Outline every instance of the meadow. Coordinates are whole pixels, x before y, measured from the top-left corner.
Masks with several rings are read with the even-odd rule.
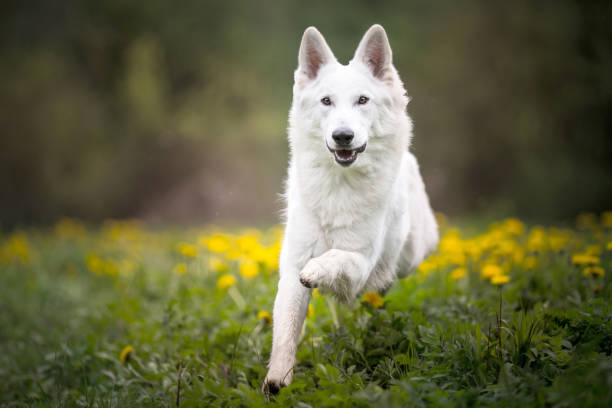
[[[261,389],[271,345],[271,315],[276,286],[282,229],[154,228],[132,221],[109,221],[94,227],[73,219],[62,219],[52,227],[17,230],[0,236],[0,406],[184,407],[207,406],[235,407],[280,406],[310,407],[343,406],[522,406],[612,407],[612,284],[612,211],[601,215],[581,214],[574,225],[562,227],[527,225],[517,219],[505,219],[482,226],[479,222],[463,223],[460,229],[439,214],[442,236],[439,248],[409,277],[397,282],[387,294],[367,293],[351,304],[342,304],[314,290],[299,348],[293,383],[275,396],[265,395]]]

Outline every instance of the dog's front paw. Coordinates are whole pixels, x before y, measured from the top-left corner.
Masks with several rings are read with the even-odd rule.
[[[281,381],[277,379],[273,379],[266,377],[263,384],[262,388],[262,392],[266,395],[276,395],[281,391],[279,390],[287,385]]]
[[[306,264],[304,268],[300,271],[299,276],[300,281],[305,287],[310,288],[316,288],[322,285],[322,281],[326,274],[325,270],[317,259],[313,258]]]

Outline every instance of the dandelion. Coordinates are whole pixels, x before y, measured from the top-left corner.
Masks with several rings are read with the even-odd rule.
[[[501,267],[497,265],[493,264],[485,264],[481,269],[481,277],[484,279],[489,279],[495,276],[504,274],[503,273],[503,271]]]
[[[184,256],[186,257],[195,258],[197,255],[197,248],[193,245],[185,243],[179,243],[177,246],[178,251]]]
[[[363,296],[362,301],[369,303],[375,308],[379,308],[384,304],[383,299],[378,292],[368,292]]]
[[[307,318],[312,318],[314,315],[314,307],[310,304],[308,305]]]
[[[174,274],[182,276],[182,275],[186,274],[187,270],[187,267],[185,263],[179,263],[172,270]]]
[[[320,296],[320,293],[318,288],[315,288],[312,293],[313,297],[315,297],[315,298]]]
[[[236,280],[234,276],[230,274],[224,274],[218,279],[217,283],[217,287],[222,290],[228,289],[230,287],[236,284]]]
[[[596,256],[586,253],[577,253],[573,255],[571,260],[572,264],[581,265],[595,264],[599,264],[600,260],[600,258]]]
[[[125,364],[130,358],[134,350],[132,346],[128,345],[129,346],[124,347],[120,354],[120,361]]]
[[[492,285],[502,285],[508,282],[510,279],[508,275],[496,275],[492,277],[490,281]]]
[[[534,252],[538,251],[541,252],[546,249],[546,234],[543,228],[539,227],[534,227],[530,232],[527,241],[526,246],[528,251]]]
[[[519,220],[515,218],[508,218],[502,223],[501,228],[510,234],[513,235],[519,236],[523,234],[525,230],[525,227],[523,223]]]
[[[611,251],[612,251],[612,241],[608,241],[610,242],[607,242],[606,246],[606,250]]]
[[[588,267],[584,269],[582,273],[583,273],[584,276],[597,276],[602,277],[606,274],[603,268],[599,266],[588,266]]]
[[[258,275],[259,273],[259,266],[256,264],[252,262],[243,262],[240,266],[240,274],[244,277],[248,279],[250,279]]]
[[[232,248],[230,240],[227,236],[220,234],[216,234],[210,237],[200,237],[199,243],[207,248],[210,252],[217,253],[223,253],[228,251]]]
[[[258,320],[263,320],[266,325],[270,325],[272,321],[272,317],[271,314],[265,311],[260,311],[257,316]]]
[[[0,260],[7,263],[11,261],[15,261],[23,263],[27,263],[30,258],[30,249],[25,235],[21,233],[17,233],[4,243],[0,249]]]
[[[450,275],[452,280],[456,280],[455,281],[467,275],[467,269],[464,267],[458,267],[453,270]]]

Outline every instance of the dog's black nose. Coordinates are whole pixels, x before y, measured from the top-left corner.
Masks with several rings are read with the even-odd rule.
[[[351,129],[344,127],[333,130],[332,137],[338,146],[349,146],[352,141],[354,137],[354,133]]]

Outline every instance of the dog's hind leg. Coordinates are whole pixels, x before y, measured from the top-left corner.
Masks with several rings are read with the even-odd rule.
[[[293,270],[283,274],[279,282],[273,313],[273,342],[269,370],[263,385],[264,393],[278,393],[280,388],[291,383],[299,338],[308,307],[311,291],[303,286],[298,279],[298,270]]]

